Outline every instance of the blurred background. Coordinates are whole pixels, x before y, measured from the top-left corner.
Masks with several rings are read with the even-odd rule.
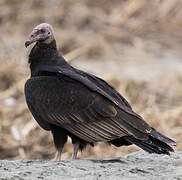
[[[182,150],[182,108],[181,104],[182,100],[182,52],[181,48],[182,40],[182,0],[176,0],[98,0],[23,0],[0,0],[0,99],[0,159],[53,159],[55,151],[50,132],[46,132],[40,128],[32,117],[26,105],[24,95],[24,84],[30,73],[27,58],[31,48],[25,49],[24,43],[32,29],[40,23],[45,22],[52,24],[59,49],[67,60],[74,66],[103,78],[115,86],[122,95],[127,98],[134,110],[138,113],[152,126],[164,134],[178,142],[177,150]],[[78,157],[85,158],[105,158],[118,157],[139,150],[136,146],[123,147],[119,148],[102,143],[98,143],[94,148],[89,147]],[[72,146],[69,140],[64,149],[63,155],[63,159],[70,159],[72,151]]]

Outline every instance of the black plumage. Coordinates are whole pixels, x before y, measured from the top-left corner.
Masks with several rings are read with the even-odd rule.
[[[177,145],[174,141],[159,133],[148,125],[139,115],[134,112],[128,102],[113,87],[103,80],[91,74],[86,73],[71,66],[67,63],[58,51],[56,47],[56,42],[54,38],[50,43],[45,43],[41,38],[41,41],[37,41],[35,45],[32,49],[29,56],[29,60],[31,72],[31,77],[27,81],[25,85],[25,93],[27,104],[33,116],[42,128],[52,132],[55,145],[58,151],[58,157],[60,157],[63,147],[67,140],[67,136],[71,137],[74,147],[73,158],[76,158],[77,151],[85,148],[89,144],[93,146],[95,142],[102,141],[110,143],[118,147],[121,146],[135,144],[149,153],[168,154],[174,150],[169,145]]]

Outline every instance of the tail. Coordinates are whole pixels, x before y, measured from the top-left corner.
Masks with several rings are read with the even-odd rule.
[[[122,142],[128,142],[128,145],[133,144],[134,144],[146,151],[150,153],[163,154],[171,155],[170,154],[170,152],[174,152],[173,148],[170,146],[176,146],[176,142],[163,135],[159,133],[153,129],[152,130],[151,132],[150,132],[148,140],[143,140],[137,139],[131,136],[127,136],[123,137],[122,138]],[[119,140],[118,138],[117,143],[117,144],[115,142],[111,144],[117,145],[119,145],[119,142],[121,139]],[[120,143],[123,145],[127,145],[127,143]]]
[[[124,137],[125,140],[130,142],[130,143],[134,144],[138,146],[144,150],[150,153],[163,154],[171,155],[170,154],[170,152],[174,152],[173,148],[170,146],[176,146],[176,142],[161,134],[153,129],[152,130],[149,135],[149,139],[145,141],[141,140],[135,138],[130,136]]]

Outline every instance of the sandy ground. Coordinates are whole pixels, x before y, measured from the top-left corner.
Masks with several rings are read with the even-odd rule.
[[[119,179],[131,180],[135,179],[140,180],[171,180],[175,179],[178,180],[182,180],[182,152],[178,151],[170,155],[172,156],[151,154],[141,151],[137,151],[139,152],[132,153],[124,157],[106,160],[85,160],[63,161],[58,162],[48,161],[18,160],[14,161],[10,161],[4,160],[0,161],[0,180],[35,180],[39,179],[48,180],[58,180],[62,179],[67,180],[121,180]]]

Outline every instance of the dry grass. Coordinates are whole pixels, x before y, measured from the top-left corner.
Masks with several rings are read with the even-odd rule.
[[[28,110],[24,98],[23,86],[28,77],[29,71],[27,63],[27,55],[30,50],[24,49],[24,43],[28,35],[34,26],[42,22],[48,22],[54,26],[57,41],[61,51],[72,64],[101,76],[117,87],[117,88],[129,101],[137,112],[145,118],[150,124],[161,132],[176,140],[179,143],[176,149],[181,150],[182,148],[181,140],[182,136],[182,109],[181,105],[182,99],[182,74],[180,70],[181,61],[175,61],[182,58],[181,49],[181,30],[182,2],[179,0],[150,0],[146,1],[142,0],[115,0],[111,1],[105,0],[63,0],[59,1],[55,0],[50,1],[46,0],[27,0],[23,1],[17,0],[0,0],[0,26],[1,38],[0,49],[1,49],[0,58],[1,65],[0,74],[0,159],[34,159],[39,158],[44,159],[48,159],[52,158],[55,150],[52,143],[52,138],[49,132],[46,132],[40,129]],[[94,148],[88,148],[83,152],[82,157],[90,158],[117,157],[138,150],[136,146],[116,148],[108,146],[102,143],[98,143]],[[72,147],[69,140],[64,150],[63,159],[69,159],[72,151]]]

